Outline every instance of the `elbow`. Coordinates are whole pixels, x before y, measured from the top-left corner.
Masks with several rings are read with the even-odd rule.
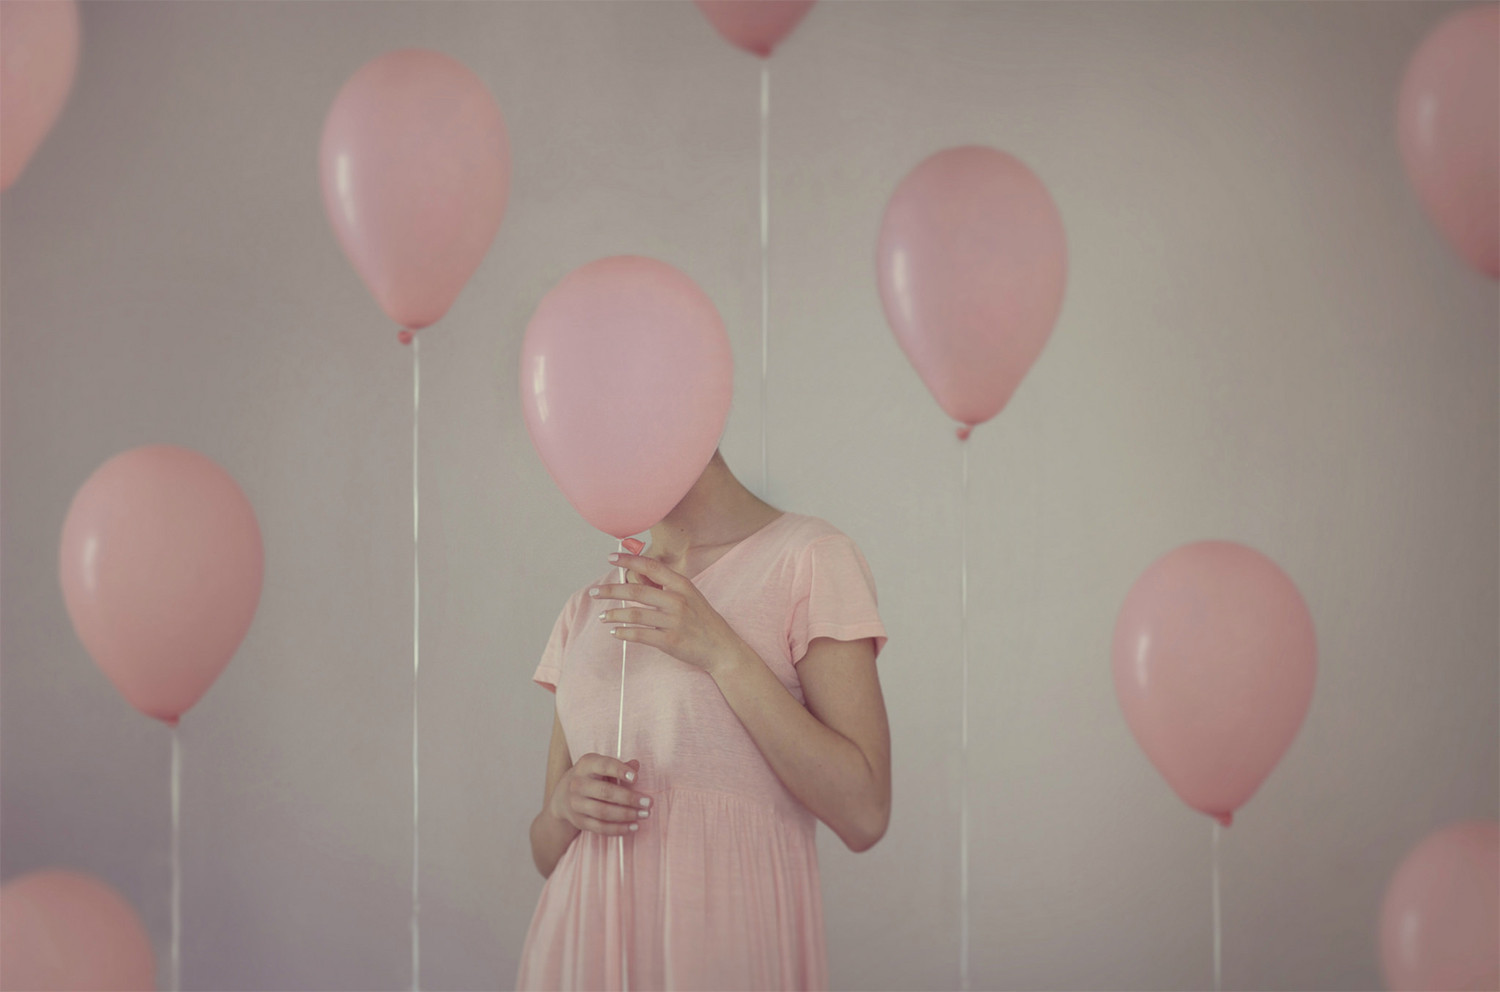
[[[884,837],[888,826],[890,815],[890,802],[888,796],[883,801],[875,804],[861,816],[838,834],[849,850],[855,853],[862,853],[870,849]]]

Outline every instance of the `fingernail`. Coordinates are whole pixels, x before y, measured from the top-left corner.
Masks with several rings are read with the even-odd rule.
[[[651,799],[648,797],[642,797],[639,802],[640,806],[645,807],[649,807],[651,804]]]
[[[629,825],[629,831],[637,831],[639,827],[639,823],[633,823]]]
[[[635,782],[636,775],[634,771],[628,771],[625,775],[626,781],[631,782]]]
[[[598,615],[598,619],[602,621],[606,619],[607,612],[602,612]]]
[[[611,628],[610,634],[613,636],[619,637],[619,628]]]
[[[641,818],[645,818],[649,816],[649,810],[643,809],[638,811],[638,816]]]
[[[600,593],[599,588],[591,588],[588,593],[590,597],[598,597]]]
[[[620,554],[610,554],[608,560],[611,562],[618,562],[620,558]]]

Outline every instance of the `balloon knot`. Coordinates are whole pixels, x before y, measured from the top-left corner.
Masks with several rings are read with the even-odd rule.
[[[404,329],[398,333],[398,339],[402,345],[410,345],[414,338],[414,332],[408,329]]]
[[[164,716],[157,718],[162,722],[169,727],[174,729],[179,726],[180,716]]]
[[[640,540],[633,538],[628,538],[623,540],[622,544],[626,551],[632,555],[639,555],[645,546]]]
[[[1227,828],[1232,825],[1233,816],[1233,812],[1223,812],[1225,813],[1213,814],[1215,819],[1223,826]]]
[[[960,441],[967,441],[969,438],[973,428],[973,425],[960,425],[956,432],[957,436]]]

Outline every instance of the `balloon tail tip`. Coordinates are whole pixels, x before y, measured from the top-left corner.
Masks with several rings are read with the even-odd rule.
[[[1226,828],[1232,826],[1233,816],[1233,812],[1227,812],[1225,813],[1215,814],[1214,817],[1220,824]]]
[[[622,541],[623,546],[628,553],[634,555],[639,555],[645,546],[640,540],[633,538],[627,538]]]
[[[967,441],[969,438],[973,428],[973,425],[962,425],[957,428],[956,435],[960,441]]]
[[[414,339],[415,333],[408,329],[402,329],[398,335],[398,339],[402,345],[410,345]]]
[[[175,730],[179,726],[180,718],[179,716],[164,716],[159,718],[165,725]]]

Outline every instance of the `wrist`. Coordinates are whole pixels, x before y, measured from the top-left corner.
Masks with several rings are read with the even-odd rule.
[[[732,678],[738,673],[744,672],[752,666],[765,664],[749,645],[737,637],[734,648],[715,657],[714,662],[708,669],[709,673],[721,687],[726,679]]]
[[[550,802],[542,809],[541,818],[544,822],[543,827],[551,834],[570,837],[581,830],[565,817],[566,816],[559,813],[554,802]]]

